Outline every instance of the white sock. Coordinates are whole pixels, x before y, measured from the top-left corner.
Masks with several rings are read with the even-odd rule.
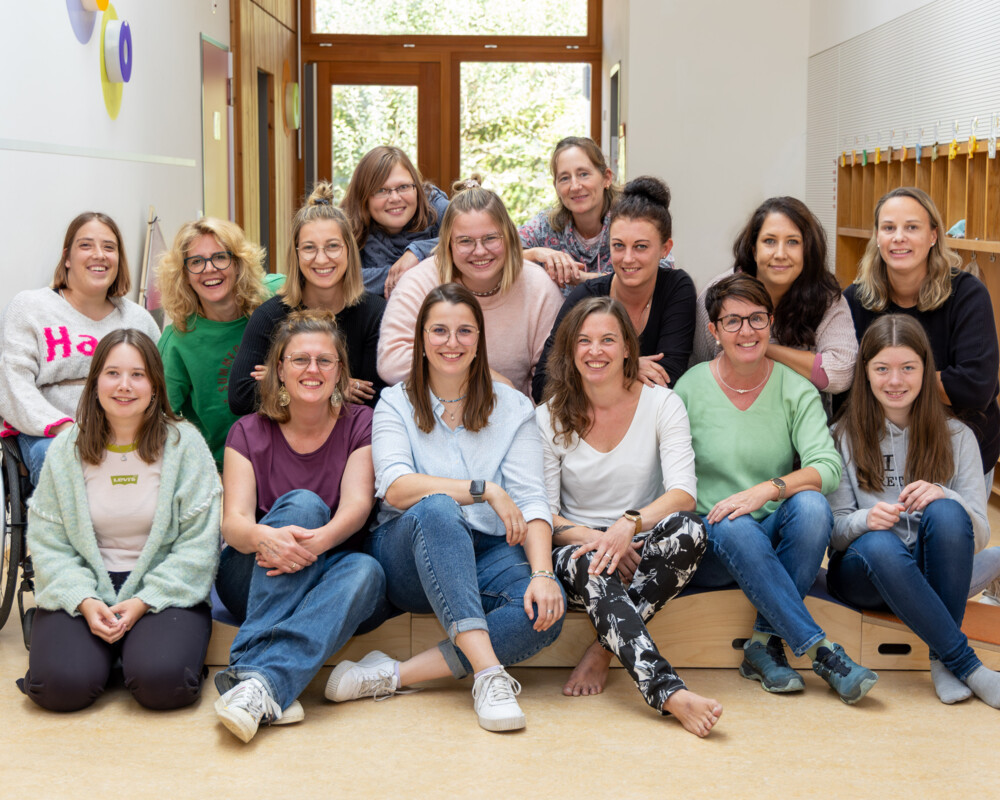
[[[960,680],[942,663],[936,659],[930,659],[930,671],[934,687],[938,697],[944,704],[953,704],[968,699],[972,694],[972,690]]]
[[[1000,708],[1000,673],[991,670],[981,665],[966,678],[965,682],[972,691],[981,699],[989,705],[995,708]]]

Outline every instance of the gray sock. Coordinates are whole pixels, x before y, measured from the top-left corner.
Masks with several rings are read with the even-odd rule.
[[[965,682],[979,698],[994,708],[1000,708],[1000,673],[991,670],[982,665],[965,678]]]
[[[930,671],[934,687],[938,697],[944,704],[953,704],[968,699],[972,694],[972,690],[960,680],[937,659],[931,659],[930,664]]]

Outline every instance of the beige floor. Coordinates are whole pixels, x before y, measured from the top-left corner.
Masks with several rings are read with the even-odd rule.
[[[622,670],[614,671],[605,694],[592,698],[564,698],[560,692],[566,669],[512,669],[523,685],[521,702],[529,721],[525,732],[493,735],[477,727],[471,707],[470,682],[443,681],[414,695],[334,705],[321,697],[328,669],[324,669],[302,697],[307,719],[299,725],[262,730],[250,745],[241,744],[216,722],[212,706],[217,693],[210,683],[196,706],[169,714],[144,711],[119,687],[108,692],[90,710],[68,715],[49,714],[33,706],[13,684],[28,662],[15,621],[0,631],[0,792],[8,798],[221,798],[454,797],[458,798],[703,797],[764,798],[984,798],[996,795],[1000,712],[975,699],[950,708],[936,700],[927,672],[883,672],[871,696],[852,708],[841,703],[814,674],[805,674],[807,692],[791,696],[770,696],[732,670],[685,670],[683,676],[693,690],[719,699],[726,711],[711,737],[700,741],[646,707]],[[991,513],[994,530],[1000,530],[1000,516]]]

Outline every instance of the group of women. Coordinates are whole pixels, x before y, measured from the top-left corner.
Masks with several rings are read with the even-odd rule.
[[[735,241],[733,270],[713,280],[697,301],[690,276],[671,266],[670,192],[662,181],[644,176],[618,190],[595,143],[572,137],[558,143],[551,162],[558,204],[517,231],[501,199],[474,176],[455,185],[449,202],[397,148],[378,147],[361,160],[339,208],[327,183],[318,184],[292,222],[284,281],[264,274],[261,251],[233,224],[207,218],[182,226],[158,273],[170,324],[161,337],[147,313],[124,298],[130,286],[120,231],[106,215],[83,213],[70,226],[51,287],[19,294],[3,314],[0,411],[38,488],[30,501],[29,544],[36,567],[37,606],[24,692],[42,707],[68,711],[93,703],[119,662],[126,686],[148,708],[177,708],[199,697],[210,625],[209,587],[241,623],[226,669],[216,675],[218,719],[244,742],[263,725],[301,721],[300,692],[344,642],[401,611],[436,614],[448,638],[402,663],[379,651],[335,667],[325,689],[332,702],[391,695],[428,679],[473,675],[473,706],[480,726],[497,732],[525,727],[518,681],[505,670],[556,640],[566,607],[587,611],[597,634],[563,689],[568,696],[601,692],[614,654],[650,706],[702,737],[720,720],[721,704],[688,689],[646,630],[652,615],[687,586],[739,586],[758,611],[739,672],[773,693],[805,688],[784,651],[807,658],[846,704],[861,700],[878,679],[827,637],[802,603],[830,549],[830,592],[859,608],[890,608],[930,645],[933,686],[946,704],[974,695],[1000,708],[1000,676],[981,665],[960,629],[966,601],[998,572],[989,537],[985,500],[1000,447],[996,336],[986,287],[957,267],[931,199],[917,189],[895,189],[876,208],[875,230],[855,283],[843,296],[827,270],[823,229],[802,202],[782,196],[762,203]],[[850,387],[830,435],[834,398]]]

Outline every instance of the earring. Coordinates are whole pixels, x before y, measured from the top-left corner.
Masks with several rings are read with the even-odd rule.
[[[721,346],[721,340],[719,339],[715,339],[715,342],[716,346]]]
[[[330,398],[331,405],[336,406],[342,404],[344,400],[344,397],[339,387],[335,388]]]
[[[277,397],[278,405],[281,407],[287,407],[290,403],[291,398],[284,384],[282,383],[278,391]]]

